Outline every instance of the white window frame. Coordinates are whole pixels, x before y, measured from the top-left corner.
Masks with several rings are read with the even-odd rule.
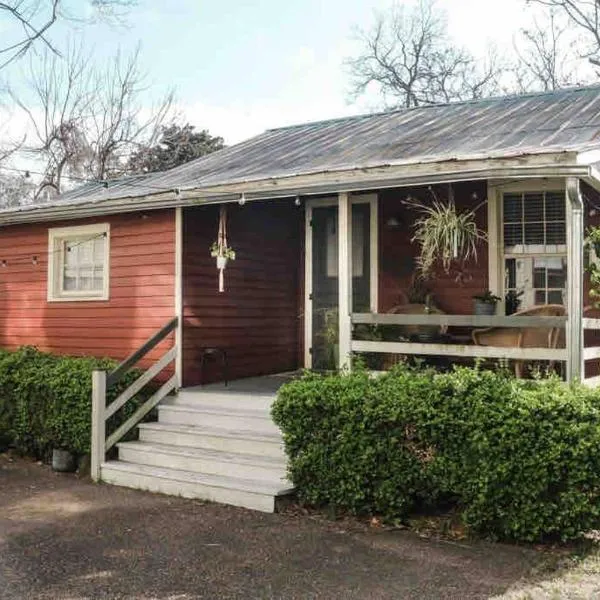
[[[48,229],[48,269],[47,298],[48,302],[97,301],[105,301],[109,299],[110,268],[110,223],[105,223],[87,225],[52,228]],[[65,291],[62,288],[64,260],[64,254],[62,248],[65,240],[74,240],[92,238],[101,235],[105,236],[103,264],[103,286],[101,290]]]
[[[556,192],[565,194],[566,203],[566,183],[564,179],[555,178],[512,181],[488,182],[488,234],[489,246],[488,251],[489,287],[492,292],[504,299],[505,293],[505,258],[555,257],[567,255],[567,245],[556,245],[555,252],[549,251],[537,252],[519,252],[513,253],[505,251],[504,240],[504,234],[503,195],[507,193]],[[566,306],[567,299],[565,296],[564,301]],[[568,210],[565,216],[568,220]],[[504,310],[504,300],[501,306]]]

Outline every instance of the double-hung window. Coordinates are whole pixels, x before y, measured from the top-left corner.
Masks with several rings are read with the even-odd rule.
[[[545,304],[566,304],[567,271],[565,190],[504,193],[502,197],[505,292],[513,291],[520,294],[521,301],[520,309]]]
[[[91,225],[49,229],[48,292],[48,301],[107,300],[109,296],[109,247],[110,231],[109,224],[96,224]]]

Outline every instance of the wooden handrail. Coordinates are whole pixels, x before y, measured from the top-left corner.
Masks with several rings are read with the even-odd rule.
[[[106,403],[106,390],[113,385],[139,361],[177,327],[179,318],[175,318],[170,321],[120,364],[109,374],[102,370],[94,370],[92,376],[92,427],[91,450],[91,476],[93,480],[98,481],[101,475],[101,466],[107,451],[116,443],[168,394],[178,386],[178,378],[177,374],[172,375],[158,390],[106,439],[106,421],[141,391],[143,387],[177,358],[177,343],[172,346],[160,359],[130,385],[108,407]]]
[[[539,317],[529,316],[501,316],[467,315],[423,314],[389,314],[367,313],[353,313],[351,319],[353,324],[400,325],[445,326],[497,327],[518,328],[528,327],[547,328],[565,328],[567,316],[543,316]]]
[[[175,330],[178,324],[178,319],[176,316],[168,323],[144,343],[139,349],[135,351],[116,367],[112,372],[107,375],[107,388],[117,383],[124,374],[136,364],[171,332]]]

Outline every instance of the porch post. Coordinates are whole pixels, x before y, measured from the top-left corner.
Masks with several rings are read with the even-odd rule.
[[[340,369],[351,368],[351,325],[352,299],[352,220],[351,203],[349,194],[344,192],[338,195],[338,273],[339,315],[338,319],[339,325],[339,354],[338,365]]]
[[[106,382],[107,376],[106,371],[98,370],[93,370],[92,375],[92,400],[91,423],[91,459],[90,474],[93,481],[99,481],[101,476],[101,465],[105,459],[105,432],[106,410]]]
[[[567,238],[567,312],[568,316],[566,328],[567,367],[566,371],[567,381],[572,382],[580,382],[584,377],[583,346],[583,246],[584,239],[583,214],[583,203],[581,197],[579,179],[569,177],[566,181],[566,216]]]

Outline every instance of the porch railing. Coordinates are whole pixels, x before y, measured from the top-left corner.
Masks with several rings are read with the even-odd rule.
[[[178,386],[177,374],[174,374],[156,390],[146,402],[141,406],[106,439],[106,422],[112,416],[137,394],[177,357],[177,348],[176,343],[157,361],[116,398],[110,405],[106,404],[106,391],[114,385],[142,359],[172,332],[177,328],[179,318],[174,318],[151,337],[145,343],[122,362],[110,373],[100,370],[93,371],[92,378],[92,428],[91,451],[91,478],[97,482],[100,478],[100,468],[105,459],[106,452],[134,427],[167,395]]]
[[[449,356],[472,358],[502,358],[518,360],[537,360],[565,362],[569,359],[569,348],[530,347],[526,348],[516,347],[484,346],[468,344],[420,342],[357,340],[353,332],[351,342],[351,351],[357,353],[378,353],[412,355]],[[393,314],[355,313],[351,315],[351,325],[364,324],[383,326],[390,325],[476,327],[530,328],[563,329],[567,326],[568,316],[489,316],[467,315],[417,314]],[[583,348],[583,362],[600,358],[600,346]],[[583,329],[600,330],[600,319],[584,318],[582,323]],[[593,386],[600,386],[600,375],[584,379],[584,383]]]

